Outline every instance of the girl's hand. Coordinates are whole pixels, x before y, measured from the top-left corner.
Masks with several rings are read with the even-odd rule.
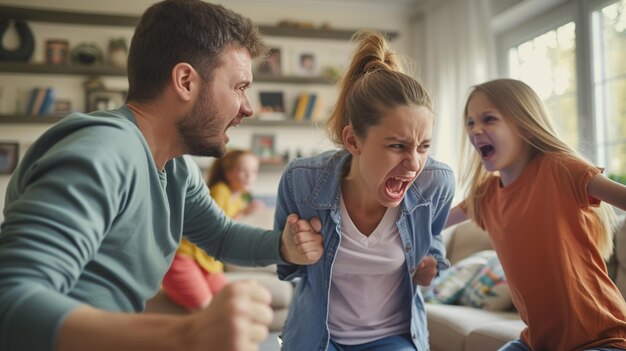
[[[414,275],[413,280],[416,285],[426,286],[430,285],[431,281],[435,276],[437,272],[437,268],[436,267],[437,263],[435,258],[431,256],[425,256],[418,266],[415,274]]]

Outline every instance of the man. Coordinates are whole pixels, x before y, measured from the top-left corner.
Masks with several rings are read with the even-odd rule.
[[[204,311],[184,316],[122,313],[142,311],[146,300],[155,294],[177,248],[182,233],[217,259],[244,265],[262,265],[279,262],[306,264],[315,263],[323,253],[318,220],[309,221],[291,216],[283,233],[252,228],[230,221],[212,201],[197,166],[185,154],[221,157],[228,141],[227,130],[254,113],[246,92],[252,80],[251,61],[262,49],[258,32],[250,20],[221,7],[196,0],[166,0],[150,7],[140,20],[131,44],[128,66],[129,88],[127,105],[113,111],[71,115],[50,129],[30,148],[8,185],[3,224],[0,228],[0,350],[255,350],[268,333],[267,326],[272,318],[268,291],[251,282],[234,283],[225,288]]]

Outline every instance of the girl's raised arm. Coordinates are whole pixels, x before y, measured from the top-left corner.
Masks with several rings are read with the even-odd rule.
[[[612,180],[602,174],[597,174],[589,181],[587,189],[589,196],[612,205],[626,211],[626,186]]]
[[[446,228],[451,226],[465,221],[469,219],[466,213],[461,209],[461,205],[459,204],[458,204],[450,210],[450,211],[445,227]]]

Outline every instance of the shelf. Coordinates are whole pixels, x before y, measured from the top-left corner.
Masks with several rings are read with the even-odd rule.
[[[135,16],[64,11],[49,9],[4,6],[0,6],[0,19],[18,19],[30,21],[34,21],[69,24],[90,25],[123,26],[135,27],[139,21],[139,17]],[[259,25],[260,32],[265,36],[308,38],[344,40],[350,40],[357,30],[320,28],[304,28],[285,26]],[[390,40],[394,39],[398,34],[395,32],[384,32]]]
[[[290,37],[298,38],[319,39],[350,40],[357,31],[358,30],[321,28],[304,28],[285,26],[281,26],[259,25],[259,30],[263,36]],[[392,40],[397,37],[398,33],[386,31],[388,32],[384,32],[389,39]]]
[[[135,27],[139,21],[139,17],[135,16],[90,13],[65,11],[28,7],[20,7],[0,6],[0,19],[19,19],[29,21],[35,21],[68,24],[91,25],[124,26]]]
[[[100,76],[113,76],[126,77],[126,70],[112,66],[98,65],[53,65],[32,63],[16,62],[0,62],[0,72],[9,73],[49,74],[62,75],[77,75]],[[256,82],[298,84],[318,84],[331,85],[336,83],[333,80],[325,77],[319,76],[310,77],[306,76],[279,76],[264,74],[255,74],[254,79]]]
[[[18,115],[0,115],[0,124],[53,124],[61,120],[66,115],[48,115],[40,116]]]
[[[255,82],[276,83],[301,84],[320,84],[331,85],[337,82],[332,79],[320,76],[309,77],[305,76],[295,76],[277,75],[259,74],[257,73],[253,75]]]
[[[97,65],[57,65],[59,66],[52,65],[31,63],[15,62],[0,62],[0,72],[11,73],[53,74],[64,75],[91,75],[96,76],[101,75],[126,77],[126,71],[127,70],[111,66]]]
[[[259,170],[262,172],[283,172],[286,166],[286,163],[265,162],[262,159],[259,164]]]
[[[53,124],[61,120],[66,115],[53,115],[35,116],[13,114],[9,115],[0,115],[0,124]],[[292,120],[286,120],[270,121],[260,120],[257,118],[245,118],[241,126],[244,127],[260,126],[269,127],[300,127],[309,128],[315,126],[311,123],[307,122],[299,122]]]
[[[280,120],[261,120],[256,117],[248,118],[244,119],[241,125],[242,127],[251,126],[276,127],[301,127],[310,128],[315,127],[315,122],[306,121],[300,122],[296,121],[292,119]]]

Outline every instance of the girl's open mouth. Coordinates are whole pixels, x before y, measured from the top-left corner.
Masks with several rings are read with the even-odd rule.
[[[479,147],[479,151],[483,159],[487,159],[492,156],[495,152],[495,148],[491,145],[484,145]]]

